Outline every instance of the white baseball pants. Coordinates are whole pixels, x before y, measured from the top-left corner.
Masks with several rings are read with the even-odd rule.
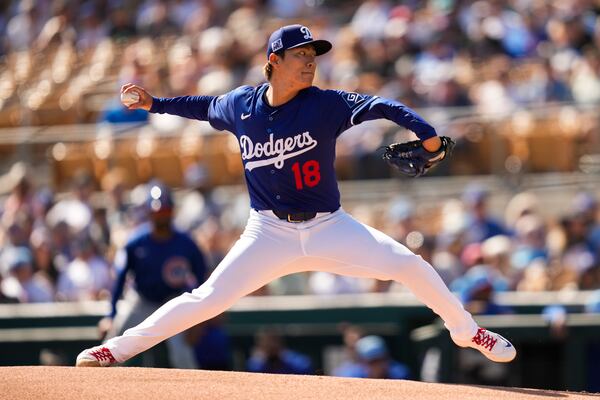
[[[105,345],[109,348],[117,361],[122,362],[176,334],[225,311],[240,298],[260,288],[278,277],[303,271],[322,271],[351,276],[396,281],[406,286],[421,301],[442,318],[452,337],[462,341],[470,340],[477,333],[477,324],[455,296],[451,293],[433,268],[419,256],[381,232],[357,221],[340,208],[334,213],[320,214],[312,220],[300,223],[291,223],[279,219],[272,212],[252,210],[246,227],[242,235],[205,283],[193,290],[167,302],[139,325],[128,330],[121,336],[110,339]]]
[[[143,298],[134,290],[129,290],[126,294],[123,303],[119,304],[119,310],[115,318],[111,331],[109,331],[107,339],[123,334],[126,330],[139,324],[159,308],[156,304]],[[194,353],[193,347],[186,343],[185,332],[181,332],[166,339],[166,344],[169,364],[174,368],[181,369],[197,369],[198,365]],[[142,357],[142,366],[155,366],[155,355],[150,352],[145,352]]]

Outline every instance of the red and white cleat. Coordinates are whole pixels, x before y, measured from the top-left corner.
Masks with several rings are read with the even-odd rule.
[[[97,346],[85,350],[80,353],[77,357],[76,363],[76,367],[104,367],[109,366],[117,362],[111,352],[107,347],[103,346]]]
[[[470,347],[479,351],[489,359],[495,362],[511,362],[516,356],[516,350],[512,344],[505,338],[498,334],[483,328],[478,328],[478,331],[471,341],[465,342],[455,341],[456,344],[461,347]]]

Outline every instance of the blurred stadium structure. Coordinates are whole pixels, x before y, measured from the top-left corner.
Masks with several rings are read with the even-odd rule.
[[[521,1],[178,0],[168,2],[135,0],[45,1],[23,0],[0,3],[0,157],[1,231],[2,301],[32,302],[14,283],[14,273],[22,259],[6,249],[29,247],[33,274],[51,300],[65,301],[59,283],[76,256],[69,245],[82,231],[92,237],[97,255],[109,269],[115,252],[140,219],[135,197],[149,179],[158,178],[176,188],[181,227],[191,232],[215,264],[239,234],[248,209],[237,143],[231,135],[214,131],[207,123],[127,111],[118,104],[119,85],[131,81],[143,85],[154,95],[221,94],[239,85],[261,83],[266,37],[275,27],[291,21],[304,23],[334,43],[334,51],[320,60],[317,86],[393,97],[415,108],[444,134],[457,139],[454,157],[425,179],[401,179],[379,159],[380,147],[412,136],[386,122],[363,124],[348,131],[339,139],[337,162],[344,207],[430,259],[460,296],[470,296],[484,281],[498,293],[499,304],[519,315],[499,316],[499,328],[512,333],[523,350],[515,368],[493,373],[494,379],[485,381],[486,367],[450,350],[425,309],[413,310],[409,299],[394,297],[401,288],[373,282],[349,281],[308,274],[276,282],[255,295],[307,295],[277,302],[290,308],[299,322],[283,319],[264,304],[247,299],[232,313],[229,327],[239,359],[248,354],[253,330],[262,324],[284,325],[292,344],[315,357],[328,373],[324,347],[340,343],[341,334],[336,327],[310,327],[310,305],[322,301],[314,295],[339,294],[322,320],[344,320],[360,323],[387,338],[395,355],[411,366],[413,378],[596,391],[600,351],[589,333],[600,326],[594,316],[595,290],[600,289],[600,216],[598,212],[600,169],[600,3],[591,0]],[[0,354],[0,364],[30,363],[39,355],[40,362],[72,362],[76,349],[94,341],[95,326],[106,304],[106,292],[88,290],[80,299],[96,302],[35,308],[0,306],[0,345],[9,352],[19,337],[28,338],[19,345],[32,349],[26,360]],[[473,193],[487,201],[486,217],[494,217],[506,230],[499,241],[489,237],[469,238],[468,215]],[[74,222],[61,212],[50,212],[55,204],[75,197],[82,203]],[[541,364],[565,363],[564,371],[548,379],[528,373]],[[41,336],[45,332],[55,339],[66,337],[62,350]],[[467,272],[483,264],[487,275],[472,277]],[[571,325],[558,308],[542,314],[546,306],[558,306],[571,318]],[[35,327],[67,327],[62,331],[38,331]],[[77,198],[84,187],[94,193]],[[437,356],[438,373],[430,372]]]

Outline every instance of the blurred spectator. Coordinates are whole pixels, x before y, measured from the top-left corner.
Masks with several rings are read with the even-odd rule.
[[[6,31],[8,44],[9,49],[13,51],[23,51],[28,49],[33,41],[37,36],[40,30],[42,21],[39,20],[39,15],[37,11],[33,0],[24,0],[18,3],[17,12],[8,22]]]
[[[73,177],[70,196],[59,201],[51,208],[47,215],[47,222],[50,227],[54,227],[58,224],[62,222],[66,223],[74,232],[80,232],[84,230],[92,223],[93,211],[90,201],[95,186],[93,178],[89,172],[85,170],[79,170]]]
[[[107,210],[103,207],[96,207],[93,211],[93,219],[88,229],[88,233],[94,245],[99,253],[104,254],[106,253],[111,243],[111,230],[107,218]]]
[[[15,298],[24,303],[51,302],[54,298],[54,291],[50,282],[43,276],[34,272],[33,266],[33,262],[30,250],[25,247],[12,247],[5,250],[2,254],[2,273],[3,277],[1,290],[4,297]]]
[[[50,233],[50,238],[54,252],[55,252],[54,262],[57,270],[61,270],[73,259],[71,243],[71,231],[69,226],[66,222],[61,220],[54,225],[49,225]]]
[[[532,262],[538,258],[546,262],[550,259],[546,245],[546,229],[544,221],[540,217],[532,215],[525,215],[516,222],[515,229],[515,236],[516,242],[515,249],[511,257],[511,265],[518,271],[522,271],[528,267]]]
[[[301,374],[305,375],[314,373],[311,361],[307,356],[286,348],[281,334],[274,329],[264,328],[257,332],[255,336],[255,344],[250,357],[247,361],[247,371],[254,372],[284,374]]]
[[[190,291],[199,286],[206,278],[207,270],[202,254],[197,246],[187,234],[175,230],[172,225],[173,212],[175,205],[170,189],[161,183],[153,180],[146,188],[145,206],[149,216],[150,222],[141,226],[132,234],[124,248],[120,249],[115,258],[115,268],[118,276],[113,290],[110,314],[99,322],[99,329],[102,337],[120,335],[127,329],[140,323],[167,301],[186,291]],[[185,331],[166,340],[170,365],[176,368],[196,368],[197,364],[191,347],[187,344]],[[126,306],[117,312],[117,303],[123,293],[127,278],[132,275],[134,285],[126,293],[124,302]],[[144,365],[153,366],[152,351],[142,356]]]
[[[20,211],[10,219],[6,221],[4,227],[4,236],[2,239],[3,246],[12,246],[17,247],[22,246],[27,247],[29,239],[33,226],[31,215],[23,211]]]
[[[522,192],[513,196],[509,201],[505,208],[504,215],[504,219],[509,230],[515,230],[515,225],[520,218],[526,215],[539,215],[539,199],[535,194],[528,192]]]
[[[405,365],[391,359],[389,355],[388,349],[383,338],[373,335],[363,337],[356,342],[355,348],[359,363],[357,364],[347,364],[342,368],[340,368],[334,373],[336,376],[349,377],[380,379],[408,379],[410,375],[409,369]]]
[[[137,35],[137,30],[131,18],[131,14],[124,5],[118,2],[109,5],[109,16],[108,33],[111,38],[117,41],[126,40]]]
[[[190,17],[195,13],[202,9],[203,9],[203,3],[206,1],[188,0],[174,0],[171,4],[169,8],[169,12],[170,18],[176,25],[180,27],[184,26]]]
[[[186,340],[189,345],[193,347],[195,358],[199,369],[208,370],[231,370],[232,352],[230,339],[224,327],[224,314],[190,328],[186,333]]]
[[[595,266],[598,262],[597,257],[587,240],[588,229],[584,215],[578,213],[563,217],[561,220],[561,225],[564,231],[565,237],[565,246],[562,251],[561,262],[562,266],[567,269],[572,270],[576,276],[580,276],[586,271]]]
[[[388,17],[390,6],[387,1],[377,0],[368,0],[363,2],[357,9],[352,20],[351,25],[355,33],[362,39],[374,40],[383,38],[384,34],[384,30]]]
[[[490,266],[494,270],[508,282],[510,287],[513,288],[518,278],[512,268],[510,261],[510,256],[513,249],[511,240],[508,236],[502,235],[498,235],[487,239],[481,244],[481,252],[482,260],[485,264]]]
[[[33,263],[37,272],[46,277],[51,284],[55,287],[58,281],[59,272],[55,260],[55,253],[54,246],[50,232],[46,227],[40,226],[33,231],[30,237],[30,243],[33,256]]]
[[[478,265],[471,268],[464,276],[460,278],[451,285],[452,291],[458,291],[462,302],[467,310],[474,315],[491,315],[508,314],[514,312],[509,308],[498,304],[494,298],[496,291],[506,291],[508,288],[508,283],[497,271],[486,265]]]
[[[197,228],[211,216],[218,216],[219,212],[218,206],[213,199],[210,184],[210,177],[206,166],[200,163],[196,163],[189,166],[186,170],[184,176],[185,187],[189,190],[182,198],[175,220],[175,225],[182,230],[189,232]]]
[[[8,173],[0,178],[0,187],[4,190],[10,191],[10,194],[4,203],[2,217],[2,223],[5,224],[13,220],[20,211],[26,214],[32,214],[34,206],[34,194],[30,176],[29,168],[24,162],[18,162],[12,165]]]
[[[542,317],[549,325],[550,332],[552,337],[558,340],[564,340],[568,337],[567,318],[567,311],[565,307],[561,305],[550,305],[543,308],[542,313]]]
[[[387,221],[390,226],[389,226],[388,230],[391,236],[397,241],[405,245],[407,244],[406,237],[412,232],[418,230],[415,224],[415,206],[410,200],[404,197],[397,197],[392,200],[389,208],[386,214]]]
[[[34,43],[34,49],[41,50],[50,47],[54,47],[63,43],[71,43],[77,40],[77,32],[74,27],[75,11],[77,10],[65,1],[57,1],[52,3],[52,16],[46,21]]]
[[[446,284],[449,284],[464,273],[465,267],[461,261],[461,256],[465,245],[464,240],[464,232],[467,219],[462,204],[457,200],[451,199],[444,202],[441,208],[440,215],[439,228],[436,238],[435,250],[432,259],[433,264],[436,269]]]
[[[589,245],[591,251],[600,257],[600,215],[597,198],[592,193],[586,192],[580,192],[574,197],[572,207],[574,213],[581,216],[583,224],[585,224],[586,234],[585,242]]]
[[[516,286],[516,290],[521,291],[539,292],[542,291],[552,290],[554,283],[550,273],[550,269],[546,262],[541,257],[532,261],[528,267],[524,270],[520,276]]]
[[[122,168],[115,168],[105,174],[101,182],[102,191],[108,195],[108,199],[106,217],[109,226],[114,229],[128,224],[128,205],[125,196],[125,190],[127,189],[128,181],[128,174],[126,170]]]
[[[170,15],[168,13],[168,5],[162,1],[152,0],[145,0],[141,6],[138,12],[136,25],[141,35],[149,36],[154,38],[169,35],[177,34],[178,28],[172,20]]]
[[[112,286],[113,278],[108,263],[97,253],[91,238],[85,233],[81,233],[72,241],[73,253],[75,257],[60,273],[57,285],[57,299],[64,301],[99,300],[108,298]]]
[[[41,187],[43,188],[38,188],[33,197],[33,214],[35,227],[42,226],[42,227],[46,225],[47,214],[54,203],[54,194],[50,188],[46,187]]]
[[[506,230],[499,221],[491,217],[488,213],[487,202],[489,194],[487,190],[480,186],[472,185],[467,188],[464,193],[462,199],[467,211],[467,221],[465,229],[465,243],[480,243],[489,238],[498,235],[506,235]]]
[[[344,350],[341,362],[333,369],[332,374],[334,376],[353,376],[359,373],[357,371],[362,370],[362,365],[356,350],[356,344],[361,337],[365,336],[363,329],[358,326],[349,324],[344,324],[341,326],[342,330],[342,338],[344,346]]]
[[[98,3],[89,0],[82,4],[79,9],[78,21],[81,25],[81,26],[77,33],[77,47],[82,50],[94,49],[108,34],[107,28],[102,20],[102,13],[98,7]]]

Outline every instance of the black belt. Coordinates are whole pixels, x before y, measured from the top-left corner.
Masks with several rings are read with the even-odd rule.
[[[283,211],[271,210],[279,219],[288,221],[289,222],[297,223],[307,221],[312,219],[316,217],[317,212],[306,212],[288,213]]]

